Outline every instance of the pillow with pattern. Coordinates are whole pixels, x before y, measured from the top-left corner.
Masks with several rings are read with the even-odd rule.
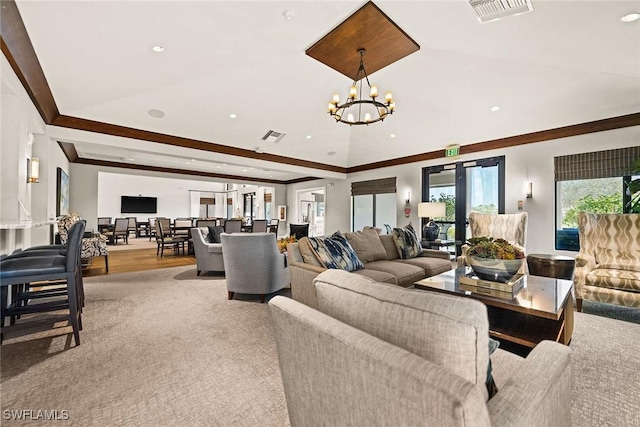
[[[309,243],[312,249],[315,253],[318,259],[326,268],[346,270],[350,272],[363,269],[364,265],[357,256],[354,250],[345,237],[338,231],[331,236],[324,238],[318,238],[314,237],[308,238]]]
[[[404,228],[393,228],[392,237],[399,255],[401,259],[408,259],[417,257],[422,251],[422,247],[415,231],[410,223]]]

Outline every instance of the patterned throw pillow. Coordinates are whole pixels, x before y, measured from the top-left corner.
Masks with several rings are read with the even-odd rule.
[[[422,251],[422,247],[414,229],[410,223],[404,228],[393,228],[393,238],[396,248],[401,259],[408,259],[417,257]]]
[[[347,240],[339,231],[330,236],[325,238],[308,238],[310,244],[318,259],[326,268],[335,269],[342,269],[350,272],[363,269],[364,266]]]

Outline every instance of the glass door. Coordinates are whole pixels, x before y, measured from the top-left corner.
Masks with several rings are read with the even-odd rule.
[[[504,213],[505,204],[504,199],[505,190],[504,181],[505,174],[504,165],[504,156],[423,168],[422,185],[422,201],[444,202],[446,206],[446,216],[435,221],[440,225],[439,239],[453,239],[463,242],[471,236],[468,227],[468,214],[472,211],[484,213]]]

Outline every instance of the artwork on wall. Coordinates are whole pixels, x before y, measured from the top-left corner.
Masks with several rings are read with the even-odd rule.
[[[278,219],[281,221],[286,221],[286,206],[278,206]]]
[[[56,217],[69,214],[69,176],[62,168],[58,167],[57,170],[57,176],[56,199]]]

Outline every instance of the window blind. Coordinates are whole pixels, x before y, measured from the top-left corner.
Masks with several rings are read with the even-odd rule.
[[[640,157],[640,146],[631,147],[593,152],[554,157],[555,181],[561,181],[618,177],[631,175],[634,161]]]
[[[396,177],[391,178],[387,178],[367,181],[355,182],[351,183],[351,192],[352,196],[373,194],[396,193]]]

